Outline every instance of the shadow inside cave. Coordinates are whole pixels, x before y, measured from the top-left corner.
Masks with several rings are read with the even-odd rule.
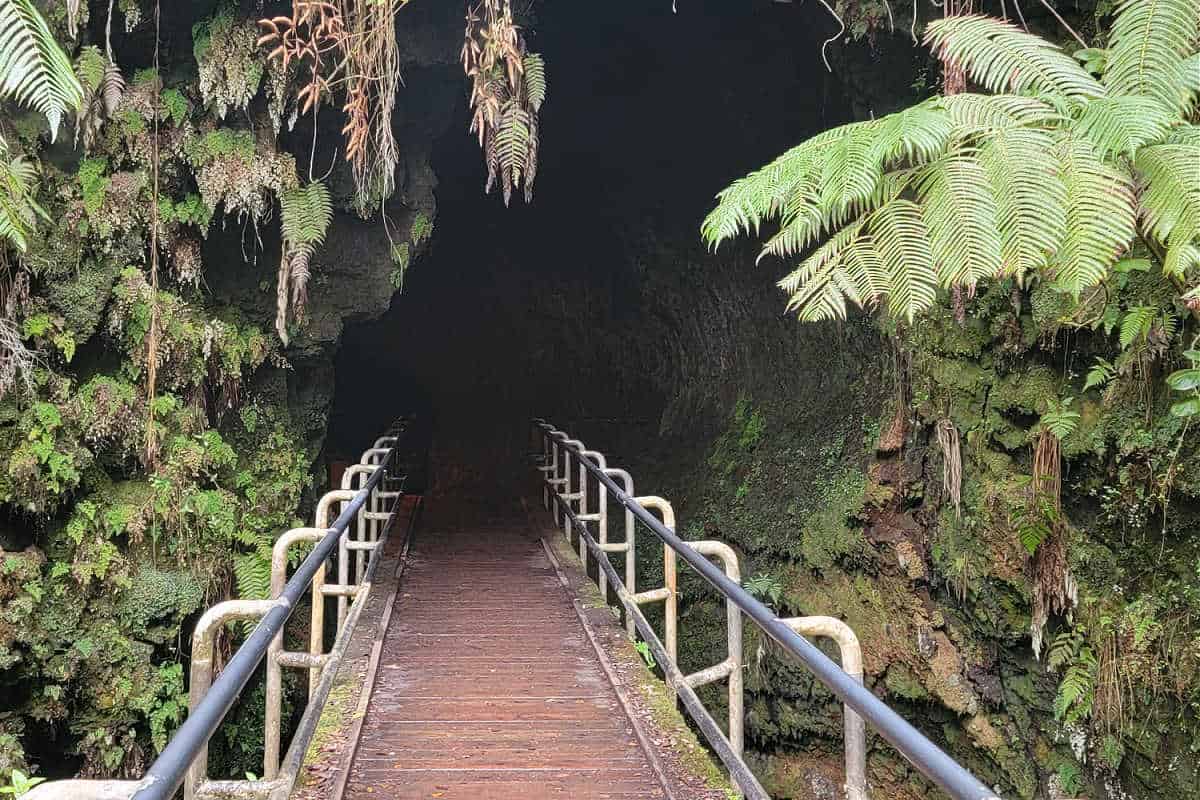
[[[412,267],[383,318],[348,324],[337,359],[335,399],[325,451],[330,458],[351,456],[399,411],[414,411],[432,420],[432,491],[511,499],[528,478],[528,419],[542,415],[604,443],[604,450],[639,451],[665,429],[698,434],[751,376],[777,342],[782,348],[807,334],[782,317],[774,268],[753,269],[753,251],[737,246],[713,256],[700,245],[698,227],[717,190],[798,142],[852,116],[847,91],[820,65],[820,44],[829,23],[810,8],[764,3],[731,3],[694,1],[675,15],[667,3],[614,2],[583,10],[567,4],[549,4],[540,12],[531,48],[543,52],[551,69],[551,91],[541,118],[541,163],[533,201],[505,208],[499,194],[483,195],[485,169],[476,141],[466,130],[467,108],[463,97],[432,151],[438,207],[431,247]]]

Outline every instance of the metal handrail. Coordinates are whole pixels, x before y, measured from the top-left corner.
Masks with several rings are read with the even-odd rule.
[[[132,800],[170,800],[182,784],[189,768],[197,756],[207,745],[257,669],[277,635],[282,631],[317,573],[337,548],[340,540],[387,472],[385,467],[374,471],[365,484],[344,507],[332,525],[288,581],[273,607],[262,619],[214,681],[201,702],[189,715],[148,770]],[[389,464],[396,448],[393,444],[382,464]],[[314,597],[313,602],[321,602],[322,598]]]
[[[872,693],[737,583],[726,576],[725,572],[678,536],[607,475],[605,471],[582,454],[586,448],[581,444],[567,443],[570,439],[553,435],[560,432],[544,420],[535,418],[534,423],[554,451],[557,464],[557,447],[570,448],[579,454],[578,460],[607,493],[659,538],[667,547],[690,565],[729,602],[749,617],[772,639],[809,669],[820,682],[867,722],[920,772],[957,800],[1000,800],[999,796]],[[607,565],[610,581],[615,575],[605,557],[601,566]],[[568,510],[570,504],[558,499]]]
[[[382,512],[385,498],[400,498],[402,491],[383,491],[384,481],[397,479],[390,471],[397,455],[399,436],[380,437],[343,481],[345,487],[364,477],[357,491],[335,490],[324,494],[317,506],[316,527],[292,529],[279,537],[273,550],[271,600],[229,600],[212,607],[197,624],[193,639],[193,658],[188,716],[140,780],[71,780],[46,783],[36,787],[28,797],[42,800],[170,800],[182,785],[186,799],[203,797],[276,798],[289,789],[296,773],[292,750],[306,743],[294,740],[288,756],[289,775],[282,775],[279,757],[281,690],[281,666],[310,670],[310,704],[301,723],[302,728],[328,695],[328,684],[345,648],[345,635],[362,609],[378,561],[377,554],[394,514]],[[209,742],[265,657],[268,662],[263,778],[243,781],[208,780],[207,775],[207,750]],[[338,614],[338,636],[332,651],[325,654],[323,636],[313,635],[309,652],[282,652],[283,630],[304,595],[312,590],[313,634],[323,631],[324,598],[330,595],[355,598],[348,615]],[[215,632],[229,620],[258,618],[259,622],[214,681],[212,655]],[[358,583],[325,584],[326,562],[336,551],[345,562],[351,553],[369,555],[369,565],[358,569]],[[306,541],[315,545],[290,578],[286,579],[288,546]],[[328,517],[339,504],[342,510],[331,524]],[[351,533],[351,523],[357,520],[357,528]]]

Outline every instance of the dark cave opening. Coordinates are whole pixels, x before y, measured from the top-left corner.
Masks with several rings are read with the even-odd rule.
[[[325,452],[330,459],[351,456],[400,410],[429,415],[436,431],[434,473],[441,482],[505,483],[505,476],[524,476],[518,456],[527,445],[525,421],[535,413],[589,427],[607,420],[653,432],[668,400],[675,359],[660,331],[679,323],[657,308],[654,292],[706,292],[700,277],[713,258],[700,245],[698,226],[718,190],[812,134],[850,119],[848,92],[821,64],[821,43],[834,23],[813,7],[776,3],[731,4],[712,1],[681,4],[617,2],[586,10],[552,3],[539,12],[530,47],[542,51],[551,70],[551,91],[542,116],[541,164],[533,202],[505,208],[499,194],[483,195],[485,171],[475,139],[466,132],[466,98],[459,91],[449,127],[436,141],[433,156],[438,208],[430,251],[415,263],[382,319],[347,325],[337,360],[335,397]],[[777,319],[782,308],[774,265],[738,273]],[[753,264],[752,250],[733,260]]]

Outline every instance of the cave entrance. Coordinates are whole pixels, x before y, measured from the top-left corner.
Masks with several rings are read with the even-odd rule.
[[[678,353],[680,344],[703,333],[672,330],[682,324],[667,311],[715,290],[702,284],[707,255],[699,243],[698,225],[719,189],[802,139],[850,117],[847,91],[821,64],[821,42],[837,25],[817,8],[773,2],[680,2],[678,15],[662,3],[548,4],[539,11],[530,46],[546,56],[551,90],[542,112],[540,167],[532,203],[482,193],[486,173],[476,141],[466,130],[469,117],[459,67],[447,64],[454,110],[432,148],[438,208],[430,248],[415,261],[382,318],[348,323],[336,364],[336,391],[327,451],[330,457],[350,457],[400,410],[413,410],[433,419],[435,483],[489,485],[507,491],[509,480],[527,478],[520,454],[528,449],[527,419],[542,414],[586,435],[604,425],[612,429],[595,436],[615,448],[621,431],[638,435],[656,432],[682,358],[705,358],[702,341],[691,355]],[[773,269],[743,274],[769,302],[773,318],[781,311]],[[413,79],[405,92],[423,91]]]

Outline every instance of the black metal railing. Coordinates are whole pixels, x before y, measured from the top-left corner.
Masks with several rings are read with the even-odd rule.
[[[956,800],[1000,800],[997,794],[861,684],[857,682],[814,645],[789,627],[769,608],[732,580],[717,566],[683,540],[620,486],[584,453],[583,447],[549,436],[554,428],[543,420],[535,418],[534,422],[551,447],[569,447],[576,455],[576,461],[599,483],[603,490],[703,577],[722,597],[731,602],[788,653],[801,662],[821,683],[858,714],[920,772]],[[556,503],[563,504],[563,500],[555,495]],[[616,577],[610,566],[611,578]]]

